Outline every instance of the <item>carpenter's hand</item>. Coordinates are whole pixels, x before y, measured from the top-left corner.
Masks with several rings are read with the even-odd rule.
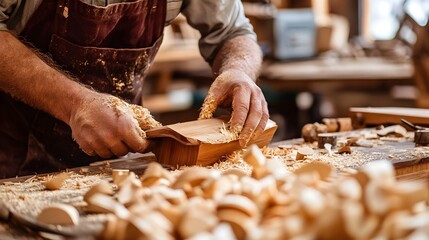
[[[82,150],[87,154],[91,156],[99,155],[104,158],[108,158],[114,155],[120,156],[132,152],[142,152],[147,148],[148,144],[145,138],[145,133],[141,128],[130,105],[119,99],[110,95],[95,93],[91,97],[75,108],[70,118],[69,125],[72,130],[72,137],[79,145]]]
[[[244,147],[253,136],[257,136],[262,133],[269,118],[269,115],[266,101],[260,88],[255,84],[253,80],[244,73],[236,70],[230,70],[224,72],[216,78],[210,89],[207,97],[204,102],[200,115],[200,119],[204,119],[211,118],[214,112],[218,106],[228,108],[232,108],[231,123],[231,130],[235,132],[240,133],[239,138],[240,145]]]

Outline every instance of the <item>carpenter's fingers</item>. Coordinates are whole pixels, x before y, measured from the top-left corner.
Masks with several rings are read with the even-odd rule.
[[[209,93],[205,99],[203,104],[199,115],[199,119],[209,119],[213,117],[213,114],[217,108],[218,104],[218,96],[209,91]]]
[[[128,146],[121,141],[111,144],[109,148],[112,153],[117,156],[121,156],[126,155],[129,151],[129,150]]]
[[[73,139],[79,144],[79,148],[86,154],[89,156],[97,156],[97,154],[93,147],[91,143],[94,140],[89,139],[88,137],[86,138],[80,138],[80,136],[73,133]]]
[[[241,133],[246,120],[249,113],[250,105],[250,101],[251,94],[250,90],[249,90],[242,88],[235,88],[233,93],[232,108],[231,121],[230,119],[231,125],[231,130],[236,133]],[[241,146],[241,141],[240,144]]]
[[[83,152],[89,156],[97,156],[96,152],[88,147],[80,147]]]
[[[145,139],[146,135],[145,133],[140,127],[137,120],[131,116],[127,115],[122,115],[117,123],[119,136],[122,140],[123,143],[127,146],[130,151],[134,152],[138,152],[146,147],[145,144]]]
[[[155,142],[157,141],[146,139],[146,147],[143,152],[151,152],[155,148],[157,143]]]
[[[90,145],[92,146],[92,148],[96,153],[99,156],[103,158],[109,158],[113,156],[114,155],[107,146],[103,143],[94,143]]]
[[[259,123],[252,137],[257,137],[261,135],[264,130],[269,119],[269,113],[267,104],[264,97],[262,96],[261,102],[262,110],[262,115]]]
[[[144,139],[143,143],[139,149],[137,150],[136,151],[136,152],[143,153],[150,151],[148,149],[149,145],[150,147],[150,142],[146,139]]]
[[[260,99],[256,97],[252,96],[248,115],[242,131],[240,134],[239,141],[240,145],[243,147],[247,146],[247,144],[253,135],[254,132],[259,124],[261,120],[262,114],[262,108]]]

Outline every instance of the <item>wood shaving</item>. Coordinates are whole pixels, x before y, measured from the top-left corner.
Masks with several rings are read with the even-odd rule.
[[[206,143],[215,144],[228,143],[237,140],[238,138],[239,137],[237,132],[230,129],[230,127],[225,125],[225,123],[224,122],[222,126],[219,130],[219,131],[222,135],[222,136],[215,139],[211,138],[209,138],[205,140]]]
[[[171,176],[156,175],[161,179],[148,187],[139,185],[134,194],[142,194],[135,201],[144,201],[138,206],[127,205],[130,211],[136,211],[143,222],[167,239],[173,239],[174,232],[181,232],[176,224],[181,217],[181,213],[203,208],[206,215],[215,220],[224,219],[226,224],[230,226],[235,237],[245,237],[251,239],[272,239],[308,237],[315,238],[353,238],[368,239],[377,237],[390,238],[405,238],[420,233],[429,227],[429,222],[422,221],[429,216],[428,199],[424,202],[420,202],[418,210],[414,203],[398,203],[398,197],[407,201],[416,201],[407,196],[407,188],[398,189],[394,179],[389,180],[388,185],[375,183],[384,179],[372,179],[372,184],[364,185],[361,193],[347,194],[348,186],[360,187],[353,176],[360,173],[359,168],[369,162],[381,159],[391,159],[427,158],[429,154],[429,147],[403,149],[404,142],[391,142],[383,143],[380,139],[368,140],[372,145],[381,147],[376,152],[374,148],[355,147],[351,154],[343,155],[335,153],[330,156],[325,149],[317,149],[316,143],[296,143],[287,148],[267,147],[261,149],[267,159],[267,166],[271,161],[284,166],[286,171],[274,174],[275,167],[268,168],[255,174],[253,169],[242,159],[243,151],[236,151],[212,166],[207,167],[210,171],[201,178],[190,183],[181,183],[177,189],[170,189],[182,173],[193,168],[185,167],[169,173]],[[63,188],[54,192],[44,190],[43,183],[52,176],[34,176],[21,183],[7,182],[0,185],[0,196],[10,209],[27,216],[34,217],[48,204],[58,202],[69,204],[79,209],[83,214],[86,205],[82,197],[89,187],[110,177],[104,174],[98,175],[86,175],[71,173],[70,179],[67,179]],[[243,196],[252,200],[258,210],[256,216],[245,216],[233,207],[226,209],[217,209],[217,205],[223,196],[229,194]],[[310,173],[297,176],[293,172],[305,165],[314,162],[326,163],[336,170],[326,181],[322,181],[319,175]],[[109,218],[102,214],[91,215],[81,214],[82,225],[100,224]],[[302,160],[295,160],[296,150],[305,147],[315,149],[315,153]],[[167,217],[170,222],[168,228],[155,224],[156,220],[164,223],[166,219],[148,217],[154,213]],[[396,229],[388,221],[396,222],[396,218],[419,224],[402,225]],[[229,169],[239,169],[247,174],[241,177],[231,174],[221,174]],[[209,224],[209,228],[203,227],[205,235],[212,237],[217,228]],[[383,207],[383,211],[362,197],[376,196],[375,202]],[[344,215],[349,217],[339,220],[345,223],[336,225],[336,221],[326,221]],[[399,206],[407,212],[406,218],[399,218]],[[365,226],[366,231],[357,231],[353,226]],[[200,234],[196,231],[189,234],[196,238]],[[418,189],[422,197],[427,190]],[[354,211],[365,209],[360,216]],[[211,184],[222,178],[222,184]],[[376,220],[375,228],[367,227]],[[242,221],[252,227],[242,227]],[[213,186],[222,187],[217,191],[213,190]],[[115,221],[129,221],[120,218]],[[209,190],[212,195],[206,195]],[[172,201],[172,196],[178,197]],[[377,211],[372,214],[367,211]]]
[[[129,104],[126,102],[118,98],[113,96],[108,96],[106,102],[104,103],[113,108],[117,115],[118,116],[127,114],[131,114],[136,121],[138,125],[142,130],[146,130],[162,126],[162,124],[155,120],[148,109],[138,105],[133,104]],[[145,136],[144,131],[142,134]]]
[[[162,126],[162,124],[155,120],[148,109],[138,105],[132,104],[129,105],[129,106],[132,110],[134,114],[134,118],[137,119],[138,122],[140,127],[144,130],[146,130]]]
[[[208,95],[205,99],[203,104],[199,115],[199,119],[209,119],[213,117],[213,114],[217,107],[217,105],[214,96],[210,95]]]

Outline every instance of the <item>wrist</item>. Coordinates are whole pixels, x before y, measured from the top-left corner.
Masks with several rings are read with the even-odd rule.
[[[239,82],[244,82],[242,81],[249,82],[255,82],[255,79],[253,79],[245,72],[239,69],[231,68],[221,72],[217,77],[215,81],[222,82],[232,81]]]
[[[65,95],[64,94],[63,100],[60,105],[58,113],[58,118],[68,124],[69,124],[71,119],[79,110],[81,108],[90,103],[98,98],[99,93],[93,91],[78,83],[73,81],[69,89]]]

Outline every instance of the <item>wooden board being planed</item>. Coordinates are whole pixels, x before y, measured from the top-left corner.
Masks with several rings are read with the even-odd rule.
[[[238,140],[232,133],[228,131],[229,125],[227,118],[215,118],[211,119],[193,121],[164,126],[159,128],[148,130],[147,135],[148,138],[156,141],[155,147],[152,150],[160,163],[167,164],[171,166],[196,165],[206,166],[215,163],[222,157],[242,148],[239,144]],[[269,120],[263,133],[259,136],[250,140],[249,144],[256,144],[261,147],[265,146],[269,144],[277,128],[275,122]]]

